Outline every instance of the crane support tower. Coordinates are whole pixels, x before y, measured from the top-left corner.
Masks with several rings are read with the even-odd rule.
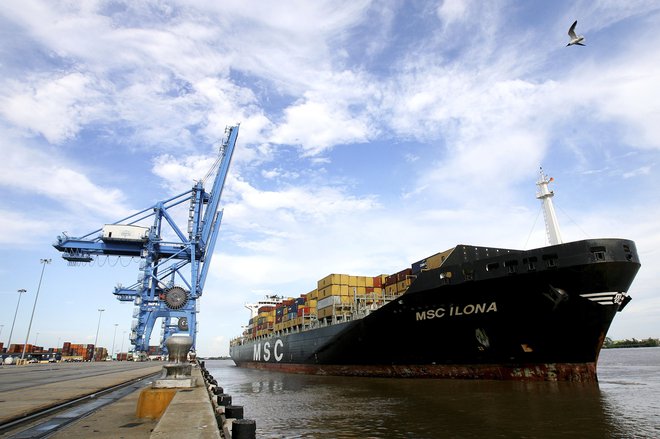
[[[81,237],[58,236],[54,246],[71,265],[93,261],[96,256],[110,255],[141,258],[138,282],[128,287],[116,286],[113,293],[119,301],[135,303],[130,339],[138,356],[146,356],[153,327],[158,317],[163,319],[160,344],[162,354],[168,354],[164,342],[171,334],[186,333],[193,338],[192,350],[196,347],[198,300],[202,295],[223,213],[219,208],[220,200],[236,142],[239,125],[226,127],[225,138],[221,145],[218,157],[207,177],[215,173],[215,178],[210,193],[205,190],[203,181],[196,182],[191,190],[166,200]],[[175,222],[168,210],[189,201],[187,231],[183,231]]]

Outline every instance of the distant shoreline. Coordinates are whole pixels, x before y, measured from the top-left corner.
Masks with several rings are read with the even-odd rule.
[[[618,340],[612,340],[607,337],[603,345],[603,349],[624,348],[653,347],[656,347],[660,346],[660,339],[655,339],[651,338],[640,340],[633,338],[634,339]]]

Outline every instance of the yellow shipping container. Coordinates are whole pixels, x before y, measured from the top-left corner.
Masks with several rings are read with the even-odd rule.
[[[346,304],[353,304],[354,302],[354,298],[351,296],[341,296],[341,303],[345,305]]]
[[[336,284],[332,284],[327,286],[320,289],[319,290],[319,299],[321,299],[325,298],[329,296],[338,295],[340,295],[340,285]]]
[[[356,296],[360,296],[366,294],[366,287],[359,287],[355,286],[357,287],[348,287],[348,292],[346,295],[350,297],[351,299]]]
[[[357,276],[356,282],[356,286],[361,287],[366,287],[366,278],[363,276]]]
[[[319,296],[318,298],[319,292],[318,294],[318,289],[314,289],[307,294],[307,299],[308,303],[310,300],[318,300]]]
[[[347,285],[352,287],[353,286],[357,286],[357,276],[348,276],[348,280]]]
[[[368,287],[373,287],[374,285],[374,281],[373,277],[365,277],[365,286]]]
[[[445,260],[454,249],[451,249],[446,251],[438,253],[434,255],[427,258],[426,261],[426,269],[432,269],[439,268]]]
[[[399,282],[398,281],[396,285],[397,289],[397,293],[401,293],[406,291],[410,285],[411,283],[411,279],[409,278],[407,279]]]
[[[319,290],[330,285],[347,285],[349,276],[344,274],[330,274],[317,282],[317,289]]]
[[[317,311],[319,312],[318,313],[318,318],[321,319],[326,317],[330,315],[332,315],[333,308],[332,307],[328,307]]]
[[[322,283],[321,287],[323,287],[334,284],[340,284],[340,274],[331,274],[322,279]]]
[[[391,284],[393,285],[386,286],[386,294],[388,295],[392,295],[397,293],[397,284]]]

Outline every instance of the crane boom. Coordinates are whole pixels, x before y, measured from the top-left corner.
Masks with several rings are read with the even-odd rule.
[[[62,253],[62,257],[74,265],[93,261],[95,257],[107,255],[141,258],[140,271],[137,282],[127,287],[119,285],[113,290],[116,298],[123,302],[134,302],[135,306],[130,338],[136,353],[147,353],[154,324],[159,317],[163,319],[160,344],[162,354],[168,354],[164,342],[168,336],[180,332],[187,332],[193,339],[193,351],[196,346],[198,300],[202,295],[222,217],[220,201],[238,134],[239,125],[227,127],[214,168],[215,178],[210,192],[206,192],[202,182],[196,182],[191,190],[157,203],[150,207],[80,237],[58,236],[54,247]],[[189,201],[188,223],[184,233],[169,212],[173,208],[182,204]],[[144,224],[151,218],[151,225]]]

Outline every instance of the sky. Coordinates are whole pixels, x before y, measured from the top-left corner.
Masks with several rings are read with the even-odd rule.
[[[113,286],[137,281],[139,260],[102,257],[87,266],[69,267],[52,245],[58,235],[81,236],[191,188],[211,168],[226,126],[241,123],[238,140],[221,202],[225,213],[198,314],[197,352],[200,356],[227,355],[229,340],[240,334],[250,315],[243,305],[273,294],[297,297],[314,289],[318,280],[333,272],[372,276],[396,272],[423,258],[460,244],[523,249],[547,246],[540,203],[535,197],[540,166],[553,179],[554,201],[564,241],[611,237],[635,240],[642,266],[629,292],[633,300],[615,319],[608,334],[612,339],[660,337],[660,191],[660,50],[660,4],[655,1],[398,1],[338,0],[260,2],[247,0],[131,1],[9,1],[0,8],[0,155],[5,164],[0,176],[0,341],[7,343],[15,312],[12,343],[24,343],[33,306],[34,317],[28,342],[49,347],[65,342],[94,343],[104,347],[127,350],[133,306],[114,299]],[[574,20],[587,45],[566,47],[568,29]]]

